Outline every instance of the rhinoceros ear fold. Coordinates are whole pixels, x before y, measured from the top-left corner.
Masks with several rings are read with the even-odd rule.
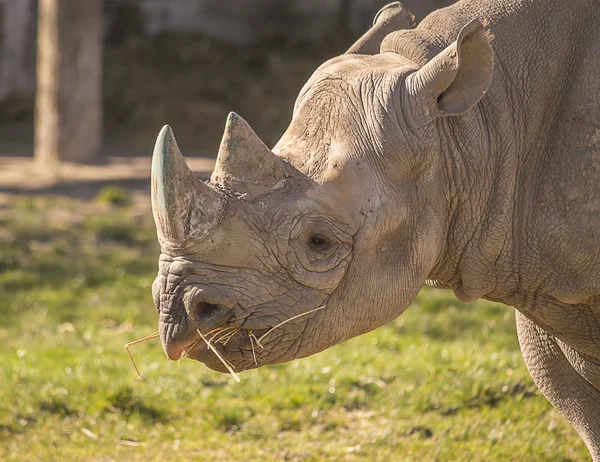
[[[407,11],[400,2],[393,2],[381,8],[374,18],[373,25],[346,53],[351,54],[363,54],[372,55],[380,53],[380,46],[384,38],[392,32],[402,29],[411,29],[414,22],[414,16]]]
[[[286,162],[271,151],[260,139],[244,119],[232,111],[228,118],[216,162],[215,168],[211,177],[211,182],[239,194],[251,197],[256,197],[266,193],[283,184],[283,182],[289,175],[291,168]]]
[[[200,240],[207,236],[218,220],[224,200],[221,194],[214,190],[195,176],[188,166],[178,147],[170,126],[165,126],[158,136],[155,146],[152,160],[151,183],[151,190],[152,208],[159,242],[163,252],[173,255],[186,253]]]
[[[483,25],[479,20],[474,20],[460,30],[457,40],[433,58],[419,70],[408,77],[405,83],[408,93],[415,96],[419,114],[428,120],[441,116],[449,116],[463,114],[477,104],[487,91],[491,81],[493,69],[493,51]]]

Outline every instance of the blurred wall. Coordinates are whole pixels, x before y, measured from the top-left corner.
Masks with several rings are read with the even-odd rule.
[[[142,0],[114,1],[106,2],[107,23],[108,35],[114,34],[121,35],[129,30],[130,34],[154,35],[167,31],[193,32],[200,31],[238,45],[248,45],[269,37],[281,35],[297,40],[311,40],[329,30],[332,26],[347,27],[354,32],[361,33],[371,25],[374,16],[379,9],[390,2],[390,0],[197,0],[174,0],[167,2],[146,2]],[[413,13],[418,21],[430,12],[455,2],[457,0],[405,0],[401,3]],[[130,27],[133,21],[135,27]]]
[[[316,38],[335,27],[347,28],[358,34],[369,28],[375,13],[390,0],[174,0],[165,1],[125,0],[112,0],[104,2],[105,38],[107,45],[117,45],[166,32],[201,32],[237,45],[248,45],[270,37],[284,36],[293,40],[308,40]],[[30,95],[34,92],[36,50],[37,0],[0,0],[0,102],[14,94]],[[413,13],[418,21],[432,10],[451,4],[456,0],[403,0],[403,4]]]

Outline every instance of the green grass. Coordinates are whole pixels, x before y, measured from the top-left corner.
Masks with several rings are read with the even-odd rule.
[[[0,460],[52,461],[57,460],[186,460],[401,461],[588,460],[584,445],[566,422],[536,390],[522,362],[515,334],[513,309],[487,302],[460,304],[449,291],[423,290],[406,314],[374,332],[335,347],[313,357],[241,374],[240,384],[193,361],[167,362],[157,341],[133,346],[134,355],[145,378],[138,382],[122,345],[156,330],[156,315],[149,290],[156,271],[157,250],[150,214],[105,201],[83,202],[67,200],[32,198],[17,200],[0,218]]]
[[[97,194],[96,198],[97,202],[109,204],[116,206],[127,206],[132,205],[132,198],[130,194],[123,188],[118,186],[110,185],[105,187]]]

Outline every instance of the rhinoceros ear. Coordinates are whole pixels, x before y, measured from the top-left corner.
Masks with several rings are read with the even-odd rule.
[[[207,235],[218,219],[224,200],[219,193],[197,178],[189,168],[178,147],[173,132],[169,126],[165,126],[158,136],[153,153],[151,177],[151,191],[152,207],[158,238],[162,251],[173,255],[186,252],[196,243]]]
[[[460,30],[457,40],[433,58],[418,71],[410,75],[406,80],[406,87],[409,93],[415,95],[423,112],[423,117],[427,119],[448,115],[459,115],[471,109],[485,94],[490,84],[493,70],[493,52],[482,23],[478,20],[474,20]]]
[[[271,151],[260,139],[244,119],[232,111],[228,118],[211,181],[235,192],[253,197],[259,196],[270,191],[283,182],[288,176],[289,167],[286,162]]]
[[[381,8],[374,18],[373,26],[346,52],[348,53],[373,55],[380,52],[380,46],[384,38],[392,32],[402,29],[410,29],[414,21],[414,16],[407,11],[400,2],[393,2]]]

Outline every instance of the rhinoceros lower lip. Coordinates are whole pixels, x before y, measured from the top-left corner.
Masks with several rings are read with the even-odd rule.
[[[195,359],[195,353],[204,353],[208,351],[208,348],[204,341],[199,338],[198,339],[190,343],[184,347],[180,355],[179,359],[183,356],[187,356],[192,359]]]
[[[176,342],[167,344],[164,348],[166,354],[169,360],[176,361],[182,359],[183,356],[187,356],[194,359],[196,359],[192,357],[192,351],[199,351],[203,350],[207,351],[208,349],[205,343],[198,337],[194,340],[183,343]]]

